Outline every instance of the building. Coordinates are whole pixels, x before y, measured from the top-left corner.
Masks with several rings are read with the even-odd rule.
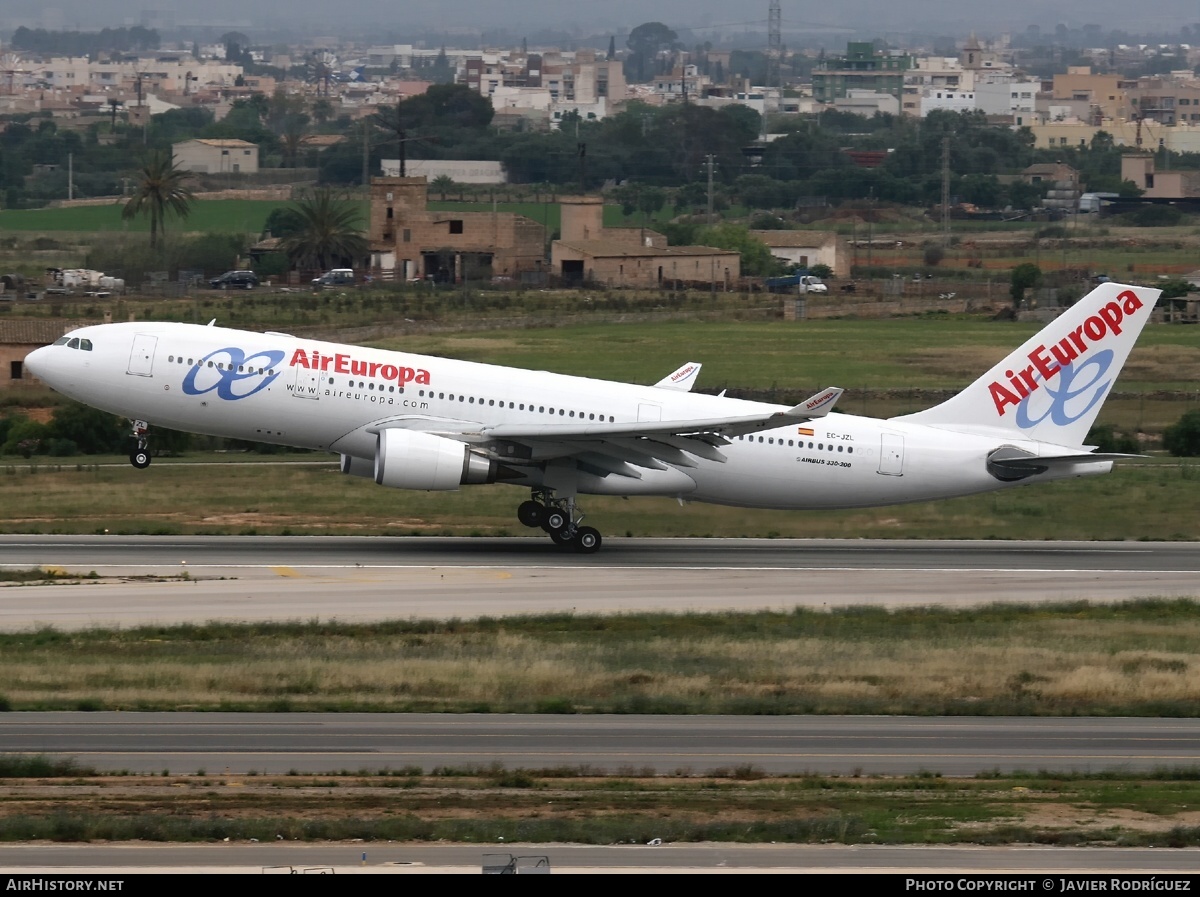
[[[25,368],[25,358],[36,349],[51,344],[65,333],[92,322],[69,321],[39,318],[31,319],[0,320],[0,389],[37,383],[36,379]]]
[[[173,154],[175,165],[181,169],[198,173],[220,174],[227,173],[255,173],[259,171],[259,147],[255,144],[237,139],[198,139],[173,144]]]
[[[878,114],[900,114],[900,102],[898,98],[890,93],[874,91],[853,89],[846,92],[845,96],[839,97],[833,101],[833,106],[837,111],[853,113],[868,118]]]
[[[457,184],[474,184],[495,185],[507,183],[507,176],[503,163],[498,161],[405,159],[405,173],[407,177],[422,177],[431,182],[439,177],[448,177]],[[379,162],[384,177],[399,177],[400,163],[399,159],[383,159]]]
[[[1079,116],[1092,123],[1097,123],[1102,119],[1128,118],[1128,99],[1126,93],[1127,83],[1117,74],[1093,74],[1089,66],[1069,66],[1067,73],[1054,74],[1051,95],[1054,100],[1071,100],[1085,103],[1090,110],[1086,117]]]
[[[428,183],[425,177],[382,177],[372,179],[369,236],[372,268],[384,275],[407,280],[428,279],[438,282],[455,282],[502,277],[518,279],[526,275],[540,276],[544,270],[546,230],[543,225],[521,215],[499,212],[435,212],[428,209]]]
[[[606,228],[603,224],[603,201],[601,197],[585,196],[561,200],[561,238],[551,245],[551,271],[566,284],[598,283],[616,287],[637,287],[650,288],[693,285],[718,286],[728,290],[740,277],[740,255],[734,251],[702,246],[669,246],[664,235],[645,228]]]
[[[1187,170],[1165,171],[1156,171],[1154,155],[1139,153],[1131,153],[1121,156],[1121,178],[1132,182],[1144,192],[1140,195],[1145,199],[1179,199],[1200,197],[1200,172]]]
[[[834,233],[828,232],[788,230],[751,230],[750,235],[767,245],[772,255],[788,264],[808,268],[820,264],[828,266],[835,274],[848,272],[842,243]]]
[[[871,42],[848,42],[846,56],[830,58],[822,67],[812,72],[813,98],[825,104],[833,104],[835,100],[846,97],[851,90],[891,94],[899,102],[903,93],[905,74],[912,66],[912,57],[902,53],[884,52],[877,53]]]

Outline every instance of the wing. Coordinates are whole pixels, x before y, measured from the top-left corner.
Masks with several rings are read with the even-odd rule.
[[[479,423],[413,416],[404,416],[376,422],[367,429],[373,433],[391,427],[416,429],[468,442],[493,453],[497,459],[513,465],[571,458],[600,475],[614,474],[640,479],[639,469],[666,470],[669,465],[687,468],[697,466],[696,457],[721,463],[726,459],[719,449],[739,436],[809,421],[827,415],[844,391],[831,386],[787,410],[761,414],[718,418],[609,423],[580,421],[560,424],[510,424],[480,427]]]

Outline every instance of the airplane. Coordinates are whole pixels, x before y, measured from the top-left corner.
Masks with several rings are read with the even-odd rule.
[[[601,548],[602,534],[583,523],[579,495],[668,496],[689,502],[770,509],[862,508],[961,496],[1069,477],[1106,473],[1125,455],[1097,453],[1084,442],[1102,404],[1156,303],[1160,290],[1108,282],[1100,285],[955,396],[927,410],[882,420],[832,411],[843,389],[828,386],[792,407],[691,392],[702,365],[689,362],[652,386],[617,382],[326,342],[275,332],[258,333],[196,324],[132,322],[81,327],[27,356],[28,370],[65,396],[133,420],[130,461],[138,469],[151,465],[149,425],[338,453],[343,473],[402,490],[455,490],[465,485],[505,483],[531,490],[515,511],[521,524],[546,531],[554,543],[588,554]]]

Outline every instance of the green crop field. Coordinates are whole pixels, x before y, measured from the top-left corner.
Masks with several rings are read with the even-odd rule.
[[[109,232],[149,232],[148,217],[138,217],[130,220],[122,219],[122,206],[119,202],[108,205],[28,210],[0,210],[0,231],[29,232],[65,232],[86,233]],[[275,209],[289,204],[284,202],[252,200],[200,200],[193,203],[188,218],[182,220],[174,217],[167,218],[168,233],[191,232],[245,233],[256,235],[262,232],[267,217]]]
[[[0,209],[0,231],[29,232],[75,232],[148,231],[148,219],[138,218],[131,221],[121,219],[122,202],[118,200],[106,205],[22,210]],[[189,217],[182,221],[175,218],[168,218],[168,231],[180,232],[260,233],[269,214],[278,207],[291,205],[287,202],[260,200],[199,200],[193,203]],[[557,203],[513,202],[477,202],[431,201],[428,208],[433,211],[499,212],[520,214],[546,226],[551,233],[560,228],[560,208]],[[604,208],[604,224],[610,227],[631,227],[644,223],[642,214],[625,216],[619,206],[609,205]],[[645,219],[645,224],[669,220],[674,213],[665,208]]]

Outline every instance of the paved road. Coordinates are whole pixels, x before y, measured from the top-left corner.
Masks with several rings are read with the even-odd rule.
[[[1058,880],[1048,889],[1043,886],[1044,877],[1055,874],[1170,873],[1195,875],[1200,866],[1200,849],[1179,849],[1003,847],[683,844],[598,846],[554,844],[546,845],[449,845],[408,843],[404,844],[28,845],[0,845],[0,871],[54,872],[64,874],[92,871],[113,877],[116,870],[147,872],[223,872],[257,874],[267,871],[326,871],[366,874],[479,873],[484,854],[540,855],[548,858],[552,873],[769,873],[778,872],[955,873],[1031,875],[1034,893],[1059,893]],[[902,881],[892,888],[899,893],[905,886]]]
[[[0,753],[65,753],[98,768],[142,773],[207,771],[240,774],[326,773],[340,770],[454,767],[484,767],[497,762],[510,769],[588,766],[612,774],[652,770],[657,774],[699,774],[749,763],[778,774],[908,774],[927,771],[963,777],[994,769],[1079,771],[1136,770],[1196,765],[1200,758],[1200,719],[968,718],[793,716],[763,717],[714,716],[600,715],[142,713],[23,713],[6,715],[0,730]]]
[[[18,630],[49,623],[61,628],[227,620],[436,618],[555,612],[604,613],[655,610],[675,611],[873,605],[974,604],[993,601],[1116,600],[1147,596],[1194,596],[1200,594],[1200,543],[954,542],[810,540],[668,540],[610,539],[598,555],[584,556],[561,551],[543,539],[473,539],[317,537],[226,537],[0,536],[0,568],[58,567],[103,578],[84,587],[63,585],[0,589],[0,629]],[[173,577],[172,581],[145,581],[147,577]]]

